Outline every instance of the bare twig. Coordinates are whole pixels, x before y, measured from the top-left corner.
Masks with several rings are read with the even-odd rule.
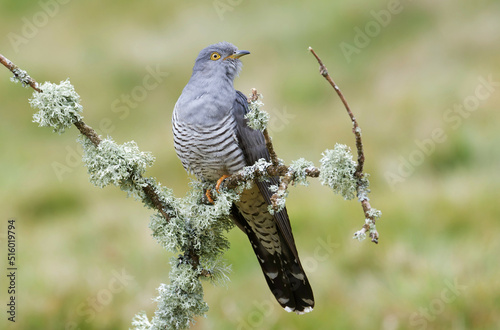
[[[320,73],[330,84],[335,90],[344,105],[353,125],[353,132],[355,136],[356,140],[356,144],[358,157],[358,163],[357,168],[355,174],[356,177],[360,178],[363,176],[364,156],[362,140],[361,135],[361,130],[354,115],[353,114],[347,102],[339,88],[333,80],[329,74],[327,69],[320,58],[313,49],[309,46],[309,51],[314,55],[318,62],[320,66]]]
[[[81,134],[85,135],[96,147],[99,145],[102,140],[95,131],[94,129],[81,120],[74,123],[75,127],[79,130]]]
[[[314,178],[319,177],[320,173],[320,169],[316,167],[312,167],[305,170],[307,176]]]
[[[356,170],[354,174],[357,179],[357,186],[358,198],[361,192],[363,188],[363,179],[364,175],[363,170],[365,160],[361,135],[361,130],[349,106],[340,89],[330,76],[326,67],[313,49],[309,46],[309,50],[314,56],[320,66],[319,70],[321,75],[327,80],[334,89],[341,100],[353,124],[353,132],[355,136],[358,159]],[[376,221],[373,215],[370,214],[371,207],[368,201],[367,195],[363,193],[364,197],[360,201],[364,212],[365,218],[370,220],[374,225]],[[375,231],[370,231],[371,242],[378,243],[378,233]],[[363,228],[364,232],[368,231],[370,227],[366,222]]]
[[[254,88],[253,87],[251,91],[251,95],[248,99],[247,102],[249,103],[257,101],[259,97],[259,95],[256,89]]]

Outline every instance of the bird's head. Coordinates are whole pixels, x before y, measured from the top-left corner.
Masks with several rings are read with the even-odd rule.
[[[226,42],[221,42],[209,46],[203,49],[199,54],[193,68],[193,74],[200,73],[204,75],[217,76],[224,75],[233,80],[238,74],[241,69],[242,64],[239,58],[250,53],[249,51],[242,50],[238,50],[237,47],[230,43]]]

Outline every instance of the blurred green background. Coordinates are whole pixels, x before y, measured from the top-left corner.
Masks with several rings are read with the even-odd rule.
[[[381,237],[379,245],[350,238],[364,223],[361,206],[355,201],[346,202],[318,183],[292,189],[287,204],[301,258],[316,294],[316,309],[303,317],[284,312],[271,296],[246,237],[235,228],[229,235],[233,247],[225,256],[234,267],[227,288],[205,284],[206,300],[211,308],[206,318],[197,319],[196,329],[500,329],[499,215],[499,151],[498,106],[500,102],[500,3],[496,1],[317,1],[313,2],[221,0],[196,3],[176,1],[0,1],[0,52],[40,81],[58,82],[69,77],[82,99],[85,121],[103,134],[110,134],[119,144],[134,139],[143,151],[152,151],[157,161],[148,173],[175,190],[179,198],[187,191],[188,179],[173,149],[170,123],[173,106],[190,76],[196,53],[209,44],[225,40],[251,52],[234,86],[246,94],[255,86],[264,96],[265,107],[273,117],[270,128],[279,156],[287,162],[304,156],[318,164],[321,152],[339,142],[354,147],[350,121],[336,94],[318,73],[318,65],[306,47],[311,46],[318,52],[349,102],[363,130],[367,172],[371,174],[371,205],[384,213],[377,225]],[[33,92],[9,81],[10,71],[0,68],[0,233],[2,275],[6,268],[7,219],[16,218],[18,243],[17,320],[12,325],[3,310],[0,323],[19,329],[127,329],[134,315],[144,309],[151,318],[158,284],[168,281],[169,255],[151,238],[148,226],[150,212],[115,187],[100,189],[91,185],[78,157],[77,132],[74,128],[59,136],[31,122],[33,111],[26,102]],[[4,274],[0,293],[4,311],[7,297]],[[151,87],[151,72],[157,71],[157,86]]]

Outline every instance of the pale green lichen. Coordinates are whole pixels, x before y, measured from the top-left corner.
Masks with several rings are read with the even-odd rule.
[[[172,189],[163,186],[152,177],[145,178],[141,176],[138,180],[136,175],[134,175],[135,181],[131,180],[125,181],[120,187],[121,190],[126,191],[129,197],[131,196],[142,201],[147,208],[155,209],[157,206],[144,191],[143,187],[148,186],[152,189],[154,193],[158,198],[158,202],[162,205],[165,212],[170,216],[174,217],[177,213],[177,204]]]
[[[352,160],[352,155],[349,148],[345,145],[340,144],[336,144],[333,150],[326,150],[322,155],[322,159],[320,160],[321,166],[321,171],[319,177],[321,184],[328,186],[336,193],[341,195],[344,199],[348,200],[353,199],[356,195],[357,183],[354,174],[356,170],[356,162]]]
[[[136,329],[187,329],[190,325],[195,323],[194,316],[204,316],[208,310],[208,306],[203,299],[203,288],[199,277],[199,273],[188,263],[181,262],[177,259],[173,258],[171,261],[170,284],[162,284],[158,289],[159,296],[154,300],[157,302],[157,308],[151,322],[151,326],[147,328],[149,321],[146,323],[143,314],[139,314],[139,318],[134,319],[142,321],[136,323]]]
[[[83,118],[81,115],[83,107],[80,104],[80,97],[76,92],[68,79],[57,84],[46,82],[40,86],[41,92],[34,92],[29,105],[40,110],[33,115],[33,122],[38,123],[40,127],[52,127],[54,132],[61,134],[69,127]]]
[[[159,289],[159,295],[156,299],[158,304],[156,312],[151,322],[142,314],[138,314],[134,320],[136,329],[186,329],[193,323],[196,316],[203,316],[209,308],[203,300],[203,291],[200,274],[204,273],[212,283],[225,283],[228,279],[230,268],[223,260],[221,256],[229,247],[229,242],[224,234],[234,226],[229,216],[231,211],[232,204],[240,198],[236,192],[223,189],[218,193],[214,190],[215,204],[202,204],[202,198],[207,188],[213,188],[213,183],[204,183],[193,180],[190,190],[185,197],[171,202],[175,210],[168,221],[158,214],[151,216],[150,227],[153,233],[153,237],[168,251],[181,253],[180,257],[172,259],[171,263],[170,284],[162,284]],[[198,267],[194,268],[189,251],[195,252],[198,257]]]
[[[204,269],[211,275],[207,278],[213,285],[226,286],[230,280],[229,275],[232,271],[231,265],[226,262],[222,257],[214,259],[209,260],[205,262]]]
[[[212,189],[215,199],[215,204],[205,204],[200,202],[200,196],[204,196],[205,191],[209,187],[213,187],[213,185],[193,181],[191,184],[192,187],[185,198],[180,201],[180,205],[178,210],[179,216],[184,219],[187,231],[190,233],[190,240],[180,247],[184,251],[191,249],[196,250],[199,255],[205,258],[217,257],[229,247],[229,243],[223,234],[234,226],[229,216],[233,202],[240,197],[234,192],[223,190],[219,193]]]
[[[288,196],[288,190],[279,189],[279,185],[271,185],[269,188],[270,191],[274,193],[272,197],[276,197],[275,202],[274,200],[274,205],[268,205],[268,212],[273,215],[279,212],[285,208],[286,204],[286,199]]]
[[[300,158],[300,159],[293,161],[289,167],[286,177],[287,177],[291,180],[291,184],[295,186],[298,185],[302,185],[306,186],[309,184],[307,180],[307,171],[314,169],[314,164],[310,161]],[[279,189],[279,185],[271,185],[269,188],[270,191],[274,193],[272,198],[273,200],[273,205],[268,205],[268,211],[272,214],[279,212],[285,208],[286,204],[286,199],[289,193],[288,189]],[[280,179],[280,184],[283,179],[284,178]],[[280,160],[280,164],[282,164],[282,160]]]
[[[381,217],[382,213],[381,211],[374,208],[372,208],[367,212],[369,217],[375,220],[377,220]]]
[[[372,237],[378,237],[378,233],[376,227],[376,223],[375,225],[376,220],[380,218],[382,213],[381,211],[371,208],[373,209],[368,210],[367,212],[368,217],[371,217],[365,219],[365,224],[368,225],[368,229],[366,229],[366,226],[364,227],[360,230],[354,233],[353,238],[353,239],[357,239],[360,241],[364,240],[366,237],[367,230],[371,238]]]
[[[290,170],[293,174],[293,185],[301,185],[308,186],[309,183],[307,179],[308,178],[307,174],[307,170],[312,170],[314,167],[314,163],[303,158],[298,159],[294,161],[293,160],[290,166]]]
[[[132,326],[134,326],[134,329],[139,330],[147,330],[152,329],[153,325],[149,320],[145,312],[146,311],[142,311],[137,314],[134,317],[132,321]]]
[[[367,173],[363,173],[363,175],[360,179],[356,180],[358,185],[357,192],[358,201],[362,201],[365,200],[369,201],[368,193],[370,193],[369,184],[369,179],[368,181],[369,174]]]
[[[15,68],[11,71],[13,72],[14,76],[10,78],[11,81],[15,83],[19,83],[20,82],[23,87],[29,87],[31,77],[27,74],[27,72],[19,68]]]
[[[134,141],[127,142],[121,145],[117,144],[110,138],[103,139],[97,147],[85,136],[80,136],[79,141],[82,145],[84,150],[83,161],[88,170],[90,177],[90,182],[101,188],[110,184],[118,186],[124,185],[124,187],[129,187],[127,181],[131,179],[137,178],[145,172],[147,167],[151,166],[154,162],[154,158],[150,152],[141,152]]]
[[[237,174],[242,176],[242,182],[240,182],[239,189],[250,189],[252,185],[254,180],[267,180],[267,168],[273,164],[265,160],[266,159],[260,158],[262,159],[257,160],[253,165],[247,166],[240,170]]]
[[[268,124],[270,116],[266,111],[262,110],[264,103],[260,99],[264,97],[259,93],[259,97],[256,101],[251,101],[249,105],[249,112],[245,116],[248,122],[248,126],[253,129],[261,131],[265,130]]]
[[[362,240],[366,239],[366,231],[362,229],[362,230],[355,232],[353,236],[353,239],[357,239],[359,241],[364,241]]]

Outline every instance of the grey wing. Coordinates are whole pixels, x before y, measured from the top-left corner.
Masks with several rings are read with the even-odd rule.
[[[247,126],[247,121],[244,117],[249,111],[247,99],[245,95],[238,90],[233,107],[233,112],[237,125],[238,140],[246,161],[247,165],[252,165],[258,160],[262,158],[270,162],[270,156],[267,149],[263,133]],[[299,260],[286,208],[275,214],[274,217],[277,223],[280,232],[297,260]],[[268,188],[272,185],[276,185],[280,182],[278,177],[273,177],[268,181],[257,182],[257,186],[268,204],[270,205],[272,193]]]

